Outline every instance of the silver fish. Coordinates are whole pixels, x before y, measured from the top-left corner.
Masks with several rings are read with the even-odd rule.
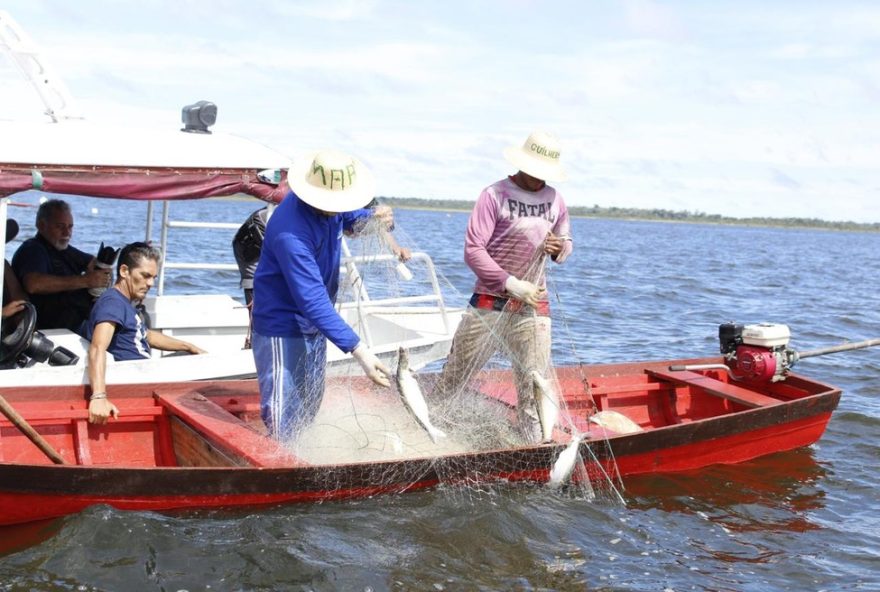
[[[589,417],[589,421],[605,429],[618,434],[629,434],[639,432],[644,430],[638,424],[626,416],[618,412],[611,410],[607,410],[598,412]]]
[[[551,469],[548,482],[550,486],[557,487],[569,480],[576,466],[579,456],[579,445],[583,436],[575,436],[562,452],[558,456]]]
[[[536,370],[531,370],[531,377],[533,381],[536,405],[540,421],[543,441],[550,441],[552,438],[552,432],[557,420],[559,409],[559,403],[554,389],[551,383]]]
[[[409,368],[408,355],[405,349],[401,347],[399,351],[399,356],[396,379],[399,395],[406,408],[422,428],[426,430],[432,441],[436,443],[438,438],[445,438],[446,434],[431,424],[428,408],[418,383]]]

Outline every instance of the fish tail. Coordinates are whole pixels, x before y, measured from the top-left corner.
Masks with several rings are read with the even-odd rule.
[[[447,434],[441,430],[433,426],[428,426],[426,429],[432,442],[436,444],[438,439],[445,439],[447,436]]]

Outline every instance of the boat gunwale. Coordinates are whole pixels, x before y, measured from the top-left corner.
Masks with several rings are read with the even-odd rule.
[[[373,486],[397,489],[426,481],[433,483],[441,482],[441,475],[462,476],[473,470],[487,476],[479,467],[522,466],[546,470],[566,442],[552,443],[491,450],[465,452],[433,457],[279,467],[240,466],[234,467],[141,467],[98,465],[55,465],[0,462],[0,492],[22,492],[66,495],[135,496],[149,498],[141,493],[146,490],[173,491],[175,496],[200,495],[281,494],[293,492],[319,494],[346,482],[356,489]],[[736,436],[833,412],[841,396],[840,388],[828,387],[826,390],[766,407],[738,410],[727,414],[697,419],[689,422],[658,427],[630,434],[623,434],[583,441],[581,447],[590,446],[594,455],[601,462],[630,455],[650,453],[687,445],[696,445],[727,437]],[[500,478],[505,477],[504,470],[494,470],[487,474]],[[799,376],[812,386],[828,386]],[[420,475],[416,479],[400,480],[407,475]],[[383,476],[377,483],[376,475]]]

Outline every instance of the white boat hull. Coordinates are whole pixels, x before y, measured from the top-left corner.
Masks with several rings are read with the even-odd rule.
[[[196,356],[181,354],[160,355],[157,351],[154,358],[119,362],[107,359],[106,384],[128,384],[253,377],[256,372],[251,350],[243,348],[248,330],[248,316],[246,308],[231,297],[220,295],[189,295],[150,297],[146,304],[153,328],[194,343],[209,353]],[[447,324],[443,320],[443,315],[437,307],[378,307],[374,310],[364,306],[359,314],[354,308],[341,310],[342,314],[381,359],[390,364],[396,359],[399,346],[409,351],[412,368],[416,369],[447,356],[461,314],[461,310],[446,310]],[[42,333],[56,345],[66,348],[79,357],[77,364],[69,366],[50,366],[44,363],[30,363],[28,367],[0,371],[0,386],[54,386],[88,384],[87,357],[89,342],[68,330],[47,330]],[[328,342],[327,375],[359,374],[361,370],[351,357]]]

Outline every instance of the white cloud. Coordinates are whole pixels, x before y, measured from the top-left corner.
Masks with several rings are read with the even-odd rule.
[[[667,38],[673,38],[680,37],[684,32],[684,25],[668,3],[662,3],[651,0],[625,0],[623,4],[627,23],[631,30],[639,34]]]
[[[332,21],[349,21],[362,19],[371,16],[376,7],[376,2],[369,0],[310,0],[297,2],[282,1],[273,3],[273,10],[281,15],[309,18]]]
[[[560,134],[573,180],[562,189],[572,203],[686,209],[738,215],[798,215],[879,220],[874,204],[880,185],[880,52],[880,10],[853,2],[830,6],[788,2],[745,10],[717,4],[695,5],[629,0],[621,4],[501,2],[443,4],[341,1],[300,3],[260,1],[246,5],[231,1],[79,2],[48,13],[48,4],[12,0],[8,3],[61,74],[89,117],[121,121],[136,118],[153,125],[178,125],[181,105],[201,98],[213,100],[220,106],[218,128],[253,137],[289,154],[331,145],[357,153],[375,169],[382,194],[472,199],[481,188],[511,171],[499,154],[504,144],[521,141],[532,127],[546,126]],[[0,113],[40,118],[33,91],[0,71]]]
[[[851,45],[819,45],[810,43],[800,42],[798,43],[789,43],[775,49],[771,49],[769,53],[770,57],[786,60],[834,59],[842,59],[856,57],[859,55],[858,49]]]

